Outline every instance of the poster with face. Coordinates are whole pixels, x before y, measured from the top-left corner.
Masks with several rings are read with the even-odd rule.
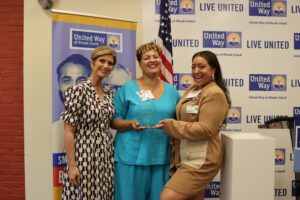
[[[64,109],[64,102],[65,98],[64,93],[68,88],[85,80],[91,75],[91,65],[90,58],[92,52],[96,47],[106,45],[114,49],[117,53],[117,62],[109,76],[104,79],[101,83],[110,85],[116,89],[128,81],[135,77],[135,59],[136,37],[136,23],[122,20],[118,20],[94,16],[80,15],[67,13],[53,12],[52,41],[52,97],[53,151],[53,177],[54,199],[60,199],[63,171],[66,164],[66,159],[64,151],[63,128],[63,122],[60,118],[60,114]]]

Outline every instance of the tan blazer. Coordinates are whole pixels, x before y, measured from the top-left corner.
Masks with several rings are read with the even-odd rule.
[[[199,169],[204,165],[209,165],[213,168],[218,168],[221,163],[223,155],[223,150],[219,133],[221,129],[223,122],[226,118],[228,110],[228,105],[225,94],[217,85],[214,81],[205,86],[195,98],[188,98],[189,94],[196,89],[196,85],[194,85],[189,89],[185,93],[177,104],[176,109],[177,120],[168,120],[164,125],[164,131],[175,138],[174,153],[172,163],[178,166],[185,164],[197,169]],[[192,108],[195,110],[193,111],[186,111]]]

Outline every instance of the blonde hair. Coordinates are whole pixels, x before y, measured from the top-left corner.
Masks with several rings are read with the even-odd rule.
[[[94,61],[99,57],[101,56],[108,55],[112,55],[113,57],[113,65],[115,65],[117,61],[117,55],[114,49],[108,46],[98,46],[100,47],[96,47],[93,51],[91,55],[91,60]]]
[[[160,46],[152,41],[151,42],[145,43],[139,46],[136,50],[136,58],[139,63],[141,62],[142,56],[144,53],[149,51],[152,50],[156,51],[158,54],[161,53],[162,50]]]

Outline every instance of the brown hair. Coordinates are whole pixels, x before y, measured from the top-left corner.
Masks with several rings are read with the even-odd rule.
[[[156,51],[158,54],[161,53],[162,50],[160,46],[152,41],[151,42],[145,43],[139,46],[136,50],[136,58],[139,63],[141,62],[142,56],[145,52],[152,50]]]
[[[98,46],[100,47],[96,47],[93,51],[91,55],[91,60],[94,61],[99,57],[101,56],[108,55],[112,55],[113,57],[113,65],[115,65],[117,61],[117,57],[116,53],[114,49],[108,46]]]

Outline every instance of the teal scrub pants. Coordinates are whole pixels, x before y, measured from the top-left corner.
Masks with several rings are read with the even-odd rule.
[[[115,161],[115,200],[160,200],[160,194],[165,184],[169,179],[169,164],[163,165],[128,165],[121,163]]]

